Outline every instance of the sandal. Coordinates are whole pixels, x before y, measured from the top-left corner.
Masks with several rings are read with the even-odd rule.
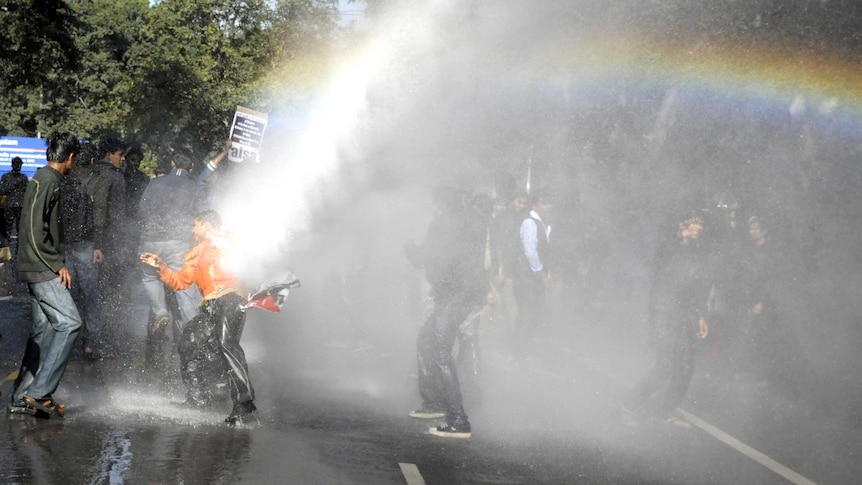
[[[23,399],[25,407],[37,412],[41,412],[51,416],[63,417],[66,408],[66,404],[59,404],[54,402],[50,399],[39,400],[30,396],[25,396]]]

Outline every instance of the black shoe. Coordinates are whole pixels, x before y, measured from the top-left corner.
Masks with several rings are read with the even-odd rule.
[[[240,403],[235,403],[229,416],[225,420],[226,423],[233,425],[241,421],[247,416],[257,410],[252,400]]]
[[[469,423],[457,426],[453,426],[448,424],[449,423],[436,427],[429,428],[429,434],[441,437],[450,438],[466,439],[471,437],[471,431]]]

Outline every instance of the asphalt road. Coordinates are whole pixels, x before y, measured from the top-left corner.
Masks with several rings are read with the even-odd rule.
[[[172,368],[150,371],[143,364],[142,308],[131,303],[114,354],[97,361],[84,359],[77,348],[57,395],[70,406],[65,420],[4,415],[0,420],[0,483],[378,483],[812,483],[851,483],[860,472],[853,435],[858,426],[811,414],[810,408],[771,397],[760,383],[724,383],[722,388],[707,375],[709,364],[698,372],[684,409],[696,426],[684,430],[649,420],[633,426],[620,422],[617,404],[643,368],[643,351],[622,343],[609,347],[588,340],[539,338],[540,353],[523,363],[506,359],[504,332],[492,330],[484,335],[482,376],[475,382],[464,379],[465,402],[474,430],[470,440],[442,439],[425,433],[434,422],[411,420],[406,413],[418,404],[411,349],[384,349],[368,342],[329,338],[311,342],[300,324],[275,324],[277,316],[250,312],[244,340],[257,393],[258,422],[231,429],[222,422],[230,408],[227,402],[206,413],[182,408],[183,392]],[[29,325],[29,303],[21,293],[0,300],[3,339],[0,343],[0,370],[5,377],[16,370]],[[6,400],[11,386],[6,381],[0,387]],[[273,338],[273,325],[281,325],[278,339]]]

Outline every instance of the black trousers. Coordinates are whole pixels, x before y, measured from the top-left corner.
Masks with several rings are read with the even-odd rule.
[[[453,347],[459,332],[460,324],[468,317],[474,306],[473,299],[459,295],[446,299],[436,299],[432,313],[420,331],[417,344],[419,388],[425,408],[446,410],[447,421],[450,425],[457,426],[468,423],[468,418],[463,408],[462,397],[453,354]]]
[[[644,377],[634,389],[626,400],[628,406],[635,409],[645,406],[653,394],[658,393],[667,382],[667,387],[660,411],[664,414],[672,413],[684,397],[693,376],[695,357],[696,322],[692,317],[658,312],[652,315],[655,351],[655,359],[652,366]]]
[[[181,376],[188,390],[189,397],[199,402],[205,403],[211,400],[215,386],[227,379],[231,397],[234,403],[250,401],[254,399],[254,391],[249,377],[246,359],[240,342],[245,322],[245,314],[238,306],[245,301],[241,296],[232,293],[213,300],[205,300],[201,308],[201,314],[189,321],[183,330],[178,347],[181,364]]]
[[[540,273],[523,274],[513,280],[513,294],[518,306],[518,314],[514,328],[512,346],[512,353],[514,358],[522,358],[531,353],[533,340],[538,329],[546,323],[547,316],[545,286]]]

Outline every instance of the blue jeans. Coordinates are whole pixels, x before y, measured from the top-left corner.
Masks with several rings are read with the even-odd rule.
[[[81,338],[85,345],[94,344],[99,345],[101,336],[99,322],[99,312],[100,294],[98,290],[98,268],[93,261],[94,243],[85,241],[83,242],[67,243],[65,247],[66,261],[66,266],[72,278],[71,292],[83,321],[83,326],[81,332]]]
[[[190,243],[183,241],[142,241],[139,247],[139,253],[149,252],[159,255],[169,268],[175,271],[179,270],[185,263],[185,255],[191,248]],[[161,282],[158,271],[153,267],[141,263],[142,271],[142,283],[150,304],[150,310],[153,316],[164,315],[169,315],[165,294],[165,285]],[[175,292],[176,297],[180,312],[179,321],[173,322],[177,338],[184,325],[199,313],[198,305],[201,303],[202,297],[197,287],[193,285],[187,289]]]
[[[39,283],[28,283],[33,322],[18,378],[16,379],[12,396],[12,403],[26,396],[31,396],[38,399],[51,399],[63,375],[76,339],[82,325],[81,319],[70,292],[61,285],[59,277],[48,281]]]

